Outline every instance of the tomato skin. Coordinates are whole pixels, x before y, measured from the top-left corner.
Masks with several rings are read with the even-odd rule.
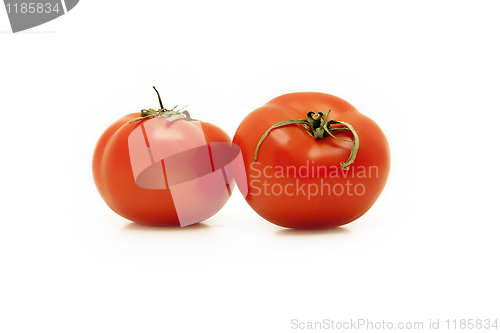
[[[247,173],[249,192],[245,199],[254,210],[265,219],[279,226],[298,229],[313,229],[337,227],[356,220],[369,210],[382,192],[388,178],[390,166],[390,155],[388,142],[380,127],[373,121],[356,110],[351,104],[340,98],[324,93],[302,92],[282,95],[274,99],[247,115],[238,127],[233,140],[241,149]],[[331,110],[328,119],[344,121],[352,125],[359,137],[360,146],[354,162],[346,172],[339,165],[349,158],[352,143],[327,136],[321,139],[315,139],[309,135],[301,124],[292,124],[272,130],[260,147],[257,162],[253,163],[256,146],[267,129],[279,122],[292,119],[304,119],[309,111],[326,113]],[[353,136],[349,131],[334,133],[338,138],[352,140]],[[287,173],[279,173],[279,170],[291,170]],[[338,177],[329,170],[336,169]],[[303,173],[297,173],[302,166]],[[316,188],[318,193],[314,194]]]
[[[167,185],[165,189],[148,189],[140,187],[136,184],[132,168],[128,140],[133,130],[145,123],[157,119],[148,119],[133,123],[128,122],[141,117],[140,113],[133,113],[123,117],[107,128],[98,141],[94,153],[92,166],[94,181],[99,193],[108,206],[119,215],[139,224],[151,226],[180,226],[179,220],[170,189]],[[231,142],[231,138],[221,129],[209,123],[200,122],[207,145],[211,142]],[[226,203],[227,198],[214,198],[214,205],[212,209],[216,212]],[[176,143],[190,140],[191,132],[179,132]],[[186,199],[189,199],[190,193],[185,193]],[[197,209],[196,203],[193,203],[193,210]],[[200,212],[202,215],[207,212]]]

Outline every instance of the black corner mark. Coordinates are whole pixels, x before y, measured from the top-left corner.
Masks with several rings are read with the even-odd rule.
[[[66,4],[66,8],[68,12],[69,11],[74,8],[79,1],[80,0],[64,0]]]
[[[4,0],[5,6],[13,33],[29,29],[39,25],[43,24],[61,16],[75,7],[79,0]]]

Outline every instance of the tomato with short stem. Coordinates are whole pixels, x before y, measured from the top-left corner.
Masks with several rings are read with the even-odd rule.
[[[187,111],[165,109],[158,93],[161,109],[156,110],[150,109],[124,116],[108,127],[97,142],[93,158],[92,167],[95,184],[99,193],[109,207],[122,217],[140,224],[152,226],[184,226],[202,221],[214,215],[224,206],[231,194],[231,185],[235,181],[230,179],[225,182],[220,172],[216,174],[212,158],[211,143],[231,143],[231,138],[220,128],[209,123],[191,119]]]

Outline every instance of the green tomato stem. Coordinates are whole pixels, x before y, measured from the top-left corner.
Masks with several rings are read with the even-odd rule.
[[[178,104],[173,108],[169,110],[169,109],[164,108],[160,95],[157,89],[153,85],[153,87],[157,94],[160,106],[160,109],[155,110],[151,108],[149,109],[141,109],[141,117],[128,123],[134,123],[149,118],[162,116],[166,117],[166,121],[173,121],[179,119],[181,119],[189,121],[196,120],[191,118],[189,112],[186,110],[183,111],[187,106],[181,108],[176,110]]]
[[[269,135],[271,131],[277,128],[292,124],[302,124],[309,135],[310,135],[315,139],[323,139],[326,134],[338,140],[352,142],[350,155],[346,162],[341,162],[340,164],[343,170],[348,170],[350,165],[353,163],[357,155],[359,148],[359,138],[357,133],[349,123],[337,120],[332,120],[328,121],[328,117],[331,111],[330,109],[326,115],[322,112],[307,112],[306,119],[300,120],[287,120],[279,122],[273,125],[263,134],[256,147],[254,157],[254,162],[256,162],[258,158],[258,154],[265,138]],[[349,131],[353,134],[354,140],[340,139],[331,133],[338,131]],[[330,127],[335,124],[341,124],[347,127]]]

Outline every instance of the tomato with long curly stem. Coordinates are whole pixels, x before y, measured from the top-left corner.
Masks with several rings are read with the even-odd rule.
[[[247,115],[238,127],[233,140],[241,149],[246,170],[249,192],[245,199],[252,208],[265,219],[279,226],[298,229],[329,228],[346,224],[359,218],[371,208],[381,193],[387,181],[390,167],[390,155],[388,142],[380,127],[373,121],[361,113],[345,100],[329,94],[313,92],[283,94]]]

